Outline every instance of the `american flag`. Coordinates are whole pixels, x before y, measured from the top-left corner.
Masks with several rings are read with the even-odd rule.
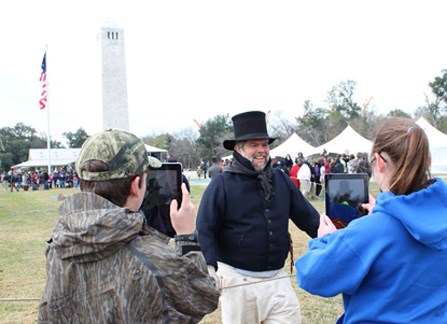
[[[41,96],[39,101],[41,110],[45,109],[47,101],[47,89],[46,70],[46,54],[45,52],[42,62],[41,67],[42,71],[41,73],[40,80],[42,84],[42,91]]]

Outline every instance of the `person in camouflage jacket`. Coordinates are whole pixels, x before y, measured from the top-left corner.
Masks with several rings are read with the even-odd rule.
[[[169,238],[146,224],[145,217],[139,210],[144,194],[147,167],[160,167],[160,161],[148,156],[143,144],[134,134],[116,130],[107,130],[93,136],[85,142],[76,165],[81,181],[81,191],[66,198],[59,210],[59,219],[46,251],[47,267],[47,281],[39,308],[38,323],[195,323],[217,308],[219,295],[213,278],[209,276],[206,264],[193,230],[194,224],[194,209],[187,190],[183,184],[183,203],[179,210],[175,199],[171,205],[171,219],[176,232],[174,249],[168,245]]]

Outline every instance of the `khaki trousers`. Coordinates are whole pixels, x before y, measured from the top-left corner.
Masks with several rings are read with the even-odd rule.
[[[251,324],[262,323],[266,324],[281,323],[287,324],[296,323],[301,323],[300,304],[291,283],[290,278],[286,272],[282,270],[275,276],[271,278],[256,278],[244,276],[235,271],[234,267],[219,263],[217,274],[220,277],[223,290],[220,298],[223,324]],[[251,284],[230,288],[232,286],[248,283]]]

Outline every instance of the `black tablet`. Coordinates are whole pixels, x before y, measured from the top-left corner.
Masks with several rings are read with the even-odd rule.
[[[146,217],[148,224],[163,233],[173,238],[176,233],[172,226],[170,216],[170,206],[172,199],[177,199],[179,208],[180,208],[182,196],[181,188],[182,180],[182,167],[180,163],[162,163],[161,168],[153,169],[149,169],[146,182],[146,190],[143,202],[141,208]]]
[[[342,228],[347,226],[349,222],[359,217],[366,215],[368,211],[362,208],[361,204],[369,202],[368,179],[368,175],[364,173],[355,173],[351,174],[331,173],[325,175],[324,183],[325,187],[325,213],[332,221],[337,228]]]

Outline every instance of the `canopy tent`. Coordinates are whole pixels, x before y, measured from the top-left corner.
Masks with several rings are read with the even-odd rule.
[[[159,148],[146,144],[145,143],[146,150],[150,153],[167,153],[167,150]]]
[[[155,157],[161,161],[163,161],[162,162],[167,160],[168,151],[164,149],[159,148],[146,144],[145,145],[146,149],[149,154],[154,157]]]
[[[28,160],[19,164],[15,165],[14,167],[24,168],[28,168],[47,167],[50,162],[53,167],[71,165],[69,164],[75,163],[80,153],[81,148],[72,148],[68,149],[64,148],[59,148],[55,149],[50,149],[50,161],[48,159],[48,149],[29,149],[29,155]],[[167,150],[161,149],[145,144],[146,149],[150,155],[154,156],[162,160],[162,154],[167,154]]]
[[[295,133],[293,133],[290,137],[281,144],[270,151],[270,156],[273,157],[279,156],[280,157],[285,157],[288,153],[293,157],[297,156],[298,152],[302,152],[304,156],[310,155],[316,152],[316,148],[306,142]]]
[[[425,132],[428,138],[430,147],[432,164],[431,162],[431,172],[435,174],[447,174],[447,135],[437,129],[428,122],[425,118],[421,117],[416,122]]]
[[[230,160],[233,159],[233,153],[232,153],[229,155],[225,156],[221,158],[223,161],[228,160],[232,161]]]
[[[52,166],[63,166],[68,165],[74,163],[77,159],[80,152],[80,148],[73,148],[69,149],[50,149],[50,161]],[[25,168],[29,168],[44,167],[49,165],[48,156],[48,149],[29,149],[29,155],[28,160],[19,164],[18,164],[13,167]]]
[[[429,140],[429,144],[431,149],[437,148],[440,147],[446,147],[447,145],[447,135],[437,129],[428,122],[425,118],[421,117],[416,122],[416,124],[422,128],[425,132]]]
[[[354,129],[348,125],[340,134],[330,141],[316,148],[317,152],[323,152],[324,148],[329,153],[337,153],[341,154],[346,153],[355,155],[359,152],[370,152],[372,147],[372,141],[369,140],[363,137],[358,133]]]
[[[431,173],[436,174],[447,174],[447,146],[445,147],[439,147],[431,149],[431,156],[432,160],[431,167]]]

